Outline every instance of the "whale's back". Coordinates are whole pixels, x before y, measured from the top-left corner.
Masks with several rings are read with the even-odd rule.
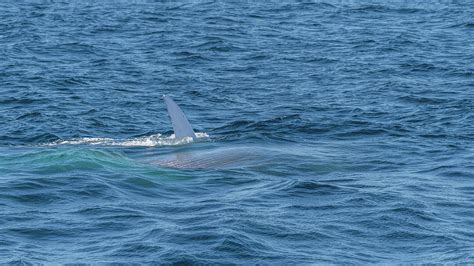
[[[227,168],[240,167],[244,165],[248,165],[255,164],[264,157],[261,156],[259,152],[254,152],[256,151],[243,148],[226,148],[209,151],[178,152],[153,161],[152,163],[160,166],[173,168],[190,169],[214,169]]]

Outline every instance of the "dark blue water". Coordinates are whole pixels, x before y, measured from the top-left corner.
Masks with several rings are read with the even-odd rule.
[[[231,3],[200,1],[166,2],[126,1],[70,3],[42,1],[0,3],[0,262],[59,263],[79,262],[256,263],[268,264],[474,262],[474,5],[472,1],[374,1],[235,2]],[[161,95],[171,95],[188,116],[200,138],[188,144],[173,139],[172,130]],[[189,162],[199,157],[200,166],[172,167],[161,162],[174,159]]]

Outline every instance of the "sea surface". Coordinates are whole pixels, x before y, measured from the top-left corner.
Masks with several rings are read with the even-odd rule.
[[[177,1],[1,1],[0,6],[0,263],[51,264],[86,262],[217,264],[269,264],[474,263],[474,1],[394,1]],[[197,141],[175,139],[162,94],[170,95],[182,108],[198,135]]]

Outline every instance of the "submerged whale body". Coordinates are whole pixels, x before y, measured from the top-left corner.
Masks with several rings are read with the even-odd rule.
[[[264,150],[249,149],[249,147],[235,147],[231,148],[216,148],[205,150],[183,151],[177,152],[163,156],[158,160],[152,160],[151,163],[164,167],[187,169],[215,169],[232,168],[255,165],[262,161],[265,157],[261,155]]]

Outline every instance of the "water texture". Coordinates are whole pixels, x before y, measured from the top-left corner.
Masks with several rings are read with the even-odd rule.
[[[0,263],[70,263],[74,262],[291,264],[330,263],[474,263],[474,5],[472,1],[447,1],[300,1],[296,2],[242,1],[223,2],[203,1],[85,1],[70,3],[51,1],[1,2],[0,10]],[[169,94],[183,109],[200,138],[195,142],[175,140],[161,95]],[[197,157],[200,164],[191,163]]]

